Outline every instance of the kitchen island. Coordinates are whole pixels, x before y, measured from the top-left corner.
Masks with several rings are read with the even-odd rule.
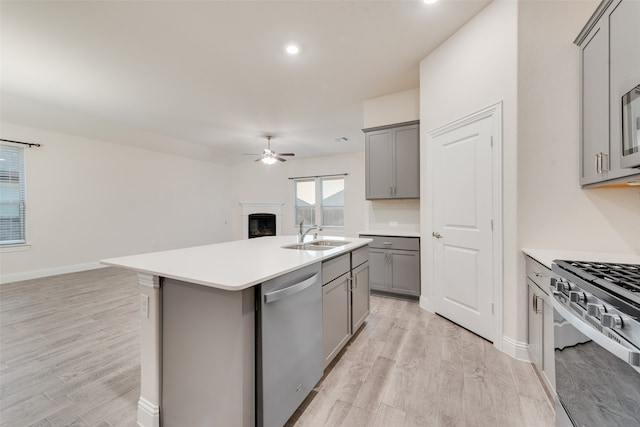
[[[368,245],[370,239],[333,237],[323,237],[323,240],[343,241],[344,245],[318,250],[291,249],[282,247],[297,244],[297,236],[274,236],[102,260],[104,264],[137,270],[141,296],[141,394],[138,405],[138,424],[144,427],[163,425],[171,425],[164,417],[165,405],[173,405],[183,412],[180,416],[188,417],[190,408],[207,408],[208,419],[192,419],[202,425],[254,426],[256,420],[255,373],[255,287],[265,282]],[[202,378],[208,378],[206,387],[193,387],[188,393],[176,393],[165,385],[177,382],[188,383],[190,377],[195,385],[202,385]],[[184,343],[192,347],[185,362]],[[184,354],[178,359],[173,355],[180,350]],[[180,360],[180,364],[171,364],[171,360]]]

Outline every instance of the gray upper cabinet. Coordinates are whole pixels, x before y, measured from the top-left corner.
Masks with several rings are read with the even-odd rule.
[[[640,18],[640,2],[629,0],[605,0],[600,5],[585,27],[574,42],[581,48],[581,87],[582,91],[581,108],[581,175],[580,184],[585,185],[606,185],[640,173],[640,169],[632,168],[622,168],[621,163],[621,96],[640,82],[640,56],[636,54],[640,45],[640,30],[637,23]]]
[[[400,124],[364,129],[365,135],[366,199],[391,199],[420,198],[419,179],[419,121],[414,121]]]
[[[608,27],[607,22],[603,22],[594,32],[582,47],[582,116],[581,120],[582,150],[581,185],[586,185],[606,179],[606,174],[609,168],[609,94],[608,85],[609,79],[608,48]]]
[[[617,124],[611,127],[611,141],[616,141],[611,146],[611,164],[612,170],[622,170],[629,173],[640,174],[640,168],[630,168],[626,169],[622,167],[622,97],[640,84],[640,1],[634,0],[625,0],[616,4],[609,17],[610,94],[610,122]]]

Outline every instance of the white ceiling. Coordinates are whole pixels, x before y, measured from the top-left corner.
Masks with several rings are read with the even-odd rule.
[[[363,100],[419,87],[419,61],[482,9],[490,0],[444,0],[429,6],[418,0],[370,1],[308,1],[300,0],[278,1],[179,1],[2,1],[0,7],[2,120],[114,142],[171,152],[233,164],[253,160],[242,152],[260,153],[266,142],[263,135],[272,134],[274,151],[295,152],[297,157],[362,150]],[[284,54],[285,43],[295,41],[301,46],[301,53],[295,57]],[[335,142],[335,137],[348,136],[349,142]]]

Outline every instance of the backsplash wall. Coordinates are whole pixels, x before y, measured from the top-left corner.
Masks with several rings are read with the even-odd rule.
[[[380,200],[368,201],[366,213],[367,217],[365,221],[369,229],[397,231],[420,231],[420,199],[403,199],[401,200]]]

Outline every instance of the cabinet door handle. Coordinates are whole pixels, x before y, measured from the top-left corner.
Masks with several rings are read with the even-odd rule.
[[[393,196],[393,187],[389,187],[390,192],[390,196]]]
[[[392,244],[392,242],[383,242],[383,245],[386,246],[391,246]]]
[[[438,232],[433,232],[432,235],[434,237],[437,239],[441,239],[442,237],[442,235]]]
[[[533,294],[532,301],[532,306],[534,313],[539,314],[543,313],[542,312],[539,308],[539,298],[537,295]]]
[[[534,272],[534,275],[537,277],[541,277],[545,276],[543,274],[538,272]]]
[[[596,174],[600,174],[601,173],[600,168],[600,161],[601,157],[600,153],[596,153],[598,154],[595,154],[595,168]]]
[[[608,172],[608,165],[606,164],[608,161],[608,153],[601,153],[601,157],[600,163],[601,163],[600,167],[600,171],[603,173],[604,172]]]

